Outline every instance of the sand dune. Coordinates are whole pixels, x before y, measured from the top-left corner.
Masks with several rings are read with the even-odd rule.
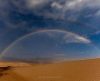
[[[0,76],[0,81],[100,81],[100,59],[95,59],[93,60],[86,60],[67,62],[58,63],[50,64],[33,64],[19,63],[15,62],[17,63],[1,62],[0,65],[1,67],[9,65],[17,68],[13,68],[4,72],[0,72],[2,73],[2,76]],[[17,66],[19,67],[16,67]]]

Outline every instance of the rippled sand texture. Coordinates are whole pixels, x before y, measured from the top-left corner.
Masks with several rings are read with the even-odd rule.
[[[80,61],[64,62],[60,63],[48,64],[31,64],[19,63],[15,62],[17,63],[1,62],[0,65],[1,67],[11,65],[9,66],[15,67],[17,68],[12,68],[9,70],[2,72],[1,70],[0,75],[0,81],[100,81],[100,59],[95,59],[93,60],[86,60]]]

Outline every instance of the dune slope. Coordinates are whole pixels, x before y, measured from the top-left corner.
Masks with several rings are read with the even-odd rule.
[[[5,74],[0,77],[0,81],[100,81],[100,59],[95,59],[91,60],[86,60],[80,61],[64,62],[60,63],[48,64],[25,64],[11,63],[13,64],[5,63],[1,63],[0,66],[6,65],[4,66],[9,65],[14,66],[14,67],[19,65],[21,66],[22,64],[22,67],[19,67],[13,68],[5,72]]]

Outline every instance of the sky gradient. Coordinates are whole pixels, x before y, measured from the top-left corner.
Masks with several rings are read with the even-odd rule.
[[[49,52],[52,57],[56,57],[51,55],[61,55],[62,53],[62,56],[68,58],[66,59],[81,58],[95,58],[100,57],[100,50],[99,52],[100,46],[100,23],[99,25],[100,19],[100,1],[98,0],[50,0],[0,0],[0,53],[2,58],[3,53],[5,58],[6,58],[10,56],[18,56],[22,55],[23,57],[28,55],[29,56],[29,60],[30,56],[35,57],[35,55],[33,51],[29,54],[29,50],[39,51],[42,53],[44,54],[36,53],[39,56],[46,56],[47,52]],[[42,49],[43,45],[44,47],[44,48],[48,47],[48,49],[46,50]],[[45,45],[44,41],[48,41]],[[16,49],[20,46],[21,47],[20,49]],[[27,44],[23,42],[28,41]],[[22,52],[22,48],[24,52],[23,54]],[[63,43],[66,41],[68,43]],[[29,42],[31,42],[31,46],[30,44]],[[28,47],[26,46],[28,43]],[[41,46],[42,43],[42,47]]]

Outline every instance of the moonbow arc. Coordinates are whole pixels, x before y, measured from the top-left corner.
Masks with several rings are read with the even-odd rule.
[[[57,60],[66,60],[64,59],[68,60],[85,58],[89,58],[93,57],[98,56],[98,50],[99,49],[95,48],[91,45],[91,41],[90,40],[86,38],[70,32],[62,30],[56,30],[58,29],[52,30],[48,29],[50,30],[40,30],[36,32],[31,33],[20,38],[13,43],[7,48],[5,50],[2,54],[1,57],[1,59],[6,60],[11,60],[28,61],[34,61],[34,59],[37,60],[37,59],[42,61],[47,60],[45,61],[50,60],[48,61],[54,60],[52,61]],[[95,55],[94,56],[95,51],[97,54]],[[82,48],[78,48],[81,46],[82,46]],[[90,52],[91,54],[88,53]]]

